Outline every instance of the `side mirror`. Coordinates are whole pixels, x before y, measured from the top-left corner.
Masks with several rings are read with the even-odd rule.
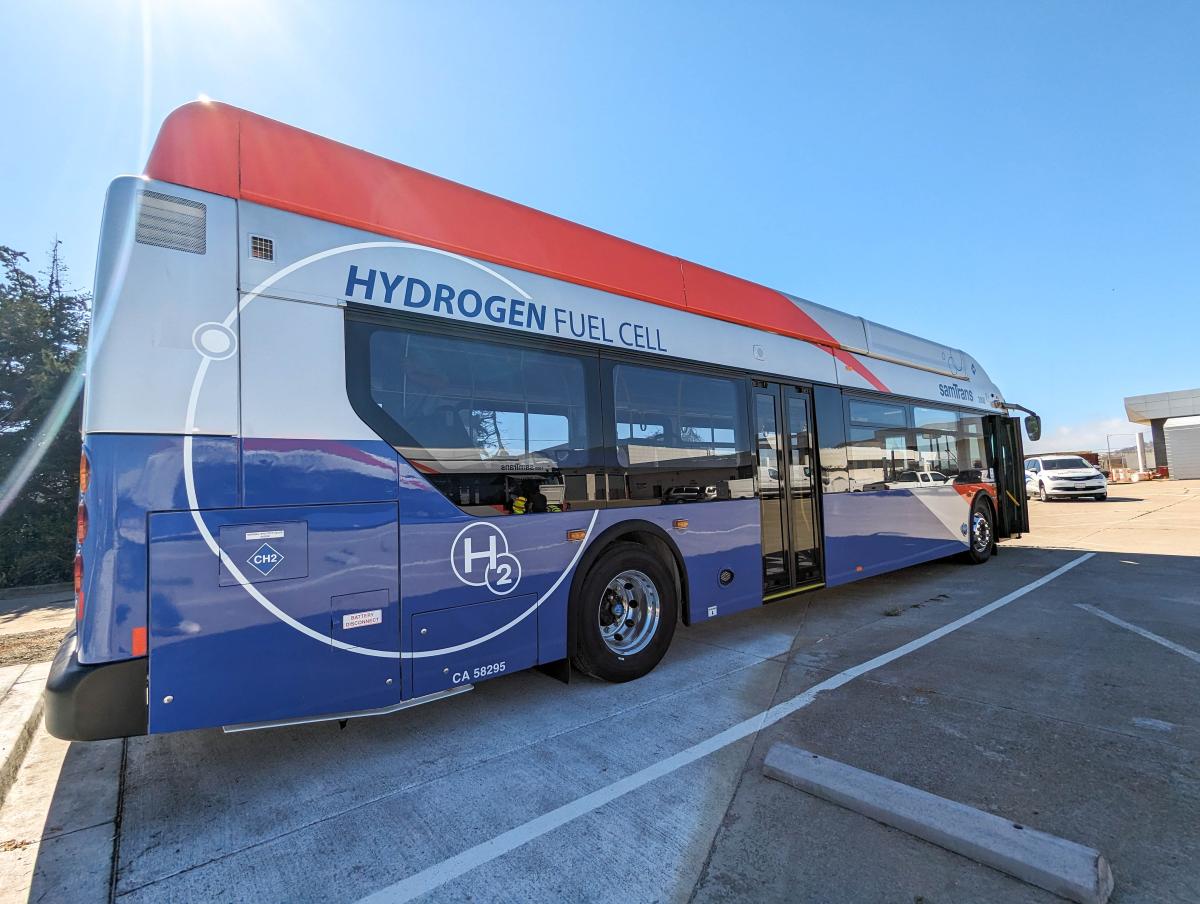
[[[1030,414],[1024,420],[1026,432],[1029,439],[1034,442],[1038,441],[1041,436],[1041,421],[1039,416],[1035,414]]]

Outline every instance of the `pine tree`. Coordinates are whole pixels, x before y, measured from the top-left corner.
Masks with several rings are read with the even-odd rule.
[[[61,423],[53,423],[55,404],[63,392],[78,394],[79,380],[71,378],[81,364],[91,296],[66,289],[67,270],[62,261],[57,239],[50,250],[48,267],[41,279],[27,271],[27,255],[0,245],[0,443],[0,587],[70,580],[74,546],[74,514],[77,502],[81,417],[80,398],[65,399],[60,411]],[[21,464],[37,461],[31,472],[22,476]]]

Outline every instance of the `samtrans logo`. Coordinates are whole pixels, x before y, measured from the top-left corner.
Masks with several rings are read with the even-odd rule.
[[[941,397],[973,402],[975,398],[972,390],[961,387],[956,383],[951,384],[939,384],[939,390]]]
[[[559,307],[551,307],[529,299],[497,294],[487,294],[468,287],[462,288],[443,283],[430,283],[418,278],[350,264],[344,294],[345,298],[399,307],[466,320],[485,320],[493,323],[567,337],[649,351],[668,352],[660,328],[630,321],[614,322],[602,314],[581,312]]]

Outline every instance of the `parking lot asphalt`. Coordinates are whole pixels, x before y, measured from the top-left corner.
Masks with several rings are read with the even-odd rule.
[[[1074,548],[1113,552],[1134,552],[1192,556],[1200,554],[1200,480],[1168,480],[1109,485],[1109,499],[1103,502],[1086,499],[1070,499],[1041,503],[1035,499],[1031,501],[1032,531],[1023,538],[1010,541],[1005,545]]]
[[[1133,502],[1032,504],[1033,531],[980,568],[946,560],[794,599],[678,632],[665,662],[645,679],[615,687],[576,676],[568,686],[534,671],[493,680],[460,697],[382,718],[231,735],[210,731],[129,740],[102,749],[70,745],[44,823],[102,838],[85,852],[44,843],[28,898],[53,898],[87,870],[103,875],[105,896],[124,901],[306,901],[359,899],[453,901],[1054,901],[1050,894],[762,776],[760,761],[777,739],[1100,849],[1113,862],[1116,901],[1200,901],[1200,663],[1184,653],[1200,650],[1200,483],[1168,482],[1112,492]],[[72,817],[71,766],[106,758],[88,773],[119,776],[111,825]],[[1005,599],[1004,604],[957,628],[958,620]],[[1071,562],[1073,567],[1041,586],[1029,586]]]

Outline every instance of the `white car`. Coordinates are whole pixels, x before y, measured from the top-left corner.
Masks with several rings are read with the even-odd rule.
[[[898,483],[918,483],[924,485],[940,485],[947,484],[949,480],[947,476],[939,472],[907,470],[900,473],[895,482]]]
[[[1107,480],[1102,472],[1079,456],[1063,455],[1050,455],[1026,459],[1024,463],[1027,495],[1031,496],[1036,494],[1042,502],[1060,498],[1090,497],[1099,501],[1107,500]]]

